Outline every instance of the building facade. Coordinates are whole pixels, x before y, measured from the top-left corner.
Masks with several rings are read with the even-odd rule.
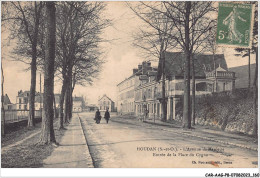
[[[161,62],[159,61],[158,69],[151,67],[151,62],[143,62],[142,65],[138,65],[138,69],[133,69],[133,74],[128,78],[121,82],[117,85],[118,91],[118,103],[119,112],[126,113],[130,113],[134,112],[135,116],[143,115],[145,111],[148,111],[148,117],[161,118],[162,116],[162,91]],[[224,55],[214,55],[214,61],[212,55],[194,55],[195,63],[194,65],[195,69],[195,94],[198,95],[210,94],[214,92],[229,91],[235,88],[235,73],[228,70]],[[167,52],[165,55],[165,91],[167,110],[167,119],[175,119],[176,113],[176,106],[180,100],[184,93],[184,79],[183,81],[184,61],[185,57],[183,53],[171,53]],[[131,90],[133,93],[130,97],[126,97]],[[132,81],[129,85],[129,81]]]
[[[18,110],[29,110],[29,101],[30,91],[24,91],[20,90],[19,92],[18,90],[18,96],[16,98],[16,105],[15,109]],[[42,109],[43,107],[43,93],[37,92],[35,94],[35,110],[38,111]],[[60,94],[54,94],[55,99],[55,103],[56,109],[59,108],[60,96]]]
[[[98,101],[98,107],[100,111],[106,111],[107,109],[112,112],[115,112],[115,105],[114,101],[111,100],[107,95],[103,95]]]
[[[83,111],[84,103],[83,97],[78,97],[74,96],[73,99],[73,112],[82,112]]]
[[[16,108],[13,106],[16,106],[12,104],[8,95],[6,93],[3,98],[4,110],[12,110]]]
[[[16,98],[16,109],[19,110],[29,110],[29,99],[30,91],[24,91],[20,90],[19,92],[18,90],[18,96]]]

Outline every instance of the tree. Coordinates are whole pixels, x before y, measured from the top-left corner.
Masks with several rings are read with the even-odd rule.
[[[168,18],[171,25],[171,33],[167,33],[167,37],[172,41],[178,45],[174,48],[184,52],[185,56],[185,63],[184,81],[185,85],[184,92],[183,123],[183,127],[191,128],[190,90],[190,63],[192,55],[196,51],[200,48],[200,44],[206,39],[205,33],[211,29],[214,21],[208,14],[211,12],[215,12],[217,10],[212,6],[213,2],[172,2],[162,2],[163,8],[160,6],[155,6],[148,3],[144,3],[146,8],[150,9],[155,13],[163,14],[164,19]],[[152,27],[158,30],[162,33],[164,33],[164,30],[157,27],[147,21]],[[145,14],[146,14],[144,7],[140,10]]]
[[[198,48],[196,48],[195,52],[199,53],[198,54],[202,52],[208,52],[212,53],[212,58],[214,69],[214,76],[215,80],[213,89],[213,93],[217,91],[217,78],[216,65],[215,56],[217,48],[215,41],[216,39],[216,21],[213,21],[211,28],[205,33],[205,37],[204,39],[199,41],[200,42],[195,45],[198,47],[200,47],[200,52],[197,52]],[[191,107],[192,112],[191,121],[192,119],[192,123],[193,127],[195,125],[196,113],[195,109],[196,107],[195,102],[196,104],[196,93],[195,88],[196,90],[195,83],[196,68],[194,64],[195,63],[196,63],[195,59],[193,56],[191,62],[192,62],[191,67],[192,65],[192,109]]]
[[[81,75],[81,80],[85,80],[82,78],[84,75],[86,81],[95,76],[88,69],[96,66],[92,64],[101,64],[100,58],[99,45],[103,40],[100,38],[100,34],[103,29],[109,25],[109,21],[105,19],[101,19],[101,13],[104,8],[104,3],[98,2],[60,2],[57,7],[57,51],[57,55],[58,71],[60,71],[61,77],[63,81],[61,93],[60,104],[60,128],[63,128],[63,121],[68,122],[72,115],[72,93],[75,86],[79,80],[79,75]],[[65,100],[65,117],[63,106]],[[96,68],[96,74],[101,68]]]
[[[190,64],[191,58],[193,53],[199,49],[200,45],[197,45],[204,41],[206,37],[205,33],[211,29],[214,21],[207,15],[211,12],[215,12],[215,8],[212,6],[213,2],[195,2],[197,1],[192,2],[186,1],[188,2],[164,2],[165,7],[167,10],[165,15],[169,17],[174,25],[175,33],[169,35],[171,38],[176,41],[181,48],[184,52],[186,57],[185,58],[185,64],[184,81],[185,85],[184,92],[183,118],[183,128],[191,128],[191,118],[190,95]]]
[[[35,2],[16,2],[7,2],[3,4],[3,13],[5,13],[4,17],[1,21],[9,23],[9,28],[11,33],[10,38],[18,40],[16,49],[12,52],[17,55],[16,61],[17,60],[25,62],[30,65],[31,71],[31,81],[29,101],[29,110],[28,127],[34,126],[35,98],[36,79],[37,61],[37,50],[39,30],[40,24],[42,20],[41,18],[42,16],[43,2],[39,1],[39,2],[33,1]],[[21,56],[26,58],[31,57],[31,59],[28,63],[25,58],[21,59],[20,60]]]
[[[54,2],[47,1],[49,2],[46,2],[46,32],[45,53],[44,78],[44,86],[43,105],[43,109],[42,128],[41,132],[40,143],[43,144],[56,143],[54,131],[53,126],[54,113],[53,109],[54,93],[53,94],[54,86],[54,71],[55,49],[55,44],[56,38],[55,33],[56,29],[55,10],[56,10]]]
[[[185,26],[185,32],[184,51],[186,56],[185,61],[185,65],[184,80],[185,84],[184,89],[184,93],[183,118],[183,127],[191,128],[190,109],[190,60],[191,56],[190,47],[190,25],[189,27],[190,22],[190,18],[191,2],[185,2],[185,18],[184,22]]]
[[[172,43],[168,37],[168,34],[172,33],[173,27],[171,22],[170,24],[169,18],[162,13],[166,12],[161,3],[155,2],[140,2],[136,7],[132,7],[128,2],[128,5],[132,10],[144,23],[144,24],[137,34],[134,35],[134,43],[133,41],[134,46],[138,46],[143,51],[147,58],[152,58],[159,59],[158,71],[157,80],[158,81],[162,82],[162,97],[161,101],[162,105],[162,121],[167,121],[167,105],[165,89],[165,82],[166,78],[165,69],[165,54],[166,50],[169,50],[176,46]],[[161,11],[156,10],[157,8]]]

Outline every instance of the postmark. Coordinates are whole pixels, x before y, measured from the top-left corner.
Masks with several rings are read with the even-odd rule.
[[[219,47],[220,46],[239,48],[251,48],[252,42],[253,18],[254,20],[254,7],[252,4],[234,3],[219,2],[219,6],[218,17],[217,28],[216,43]]]

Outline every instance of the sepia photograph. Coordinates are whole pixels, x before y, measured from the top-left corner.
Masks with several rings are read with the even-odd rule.
[[[170,168],[168,176],[237,177],[259,177],[258,152],[258,1],[70,1],[40,1],[1,1],[1,172],[17,177],[26,175],[18,172],[26,170],[14,168],[89,168],[87,169],[75,169],[85,173],[77,176],[109,176],[106,169],[100,169],[98,174],[95,168],[112,168],[111,173],[124,170],[114,168],[142,168],[147,172],[151,171],[164,172],[161,168]],[[46,176],[46,169],[32,169],[33,176],[39,170],[37,176]],[[129,169],[121,175],[132,176],[135,169]],[[177,172],[178,168],[196,168],[189,171]],[[237,168],[234,171],[222,168]],[[74,169],[65,169],[69,173]],[[191,171],[198,171],[191,176]]]

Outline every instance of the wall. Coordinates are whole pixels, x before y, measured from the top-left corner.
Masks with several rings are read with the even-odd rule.
[[[251,133],[252,135],[253,123],[255,115],[253,109],[253,95],[252,91],[248,91],[247,89],[237,89],[232,92],[227,92],[215,93],[211,95],[207,95],[196,97],[196,124],[203,125],[211,126],[217,128],[227,131],[234,132],[238,132],[250,135]],[[177,106],[177,120],[182,121],[182,99]]]

